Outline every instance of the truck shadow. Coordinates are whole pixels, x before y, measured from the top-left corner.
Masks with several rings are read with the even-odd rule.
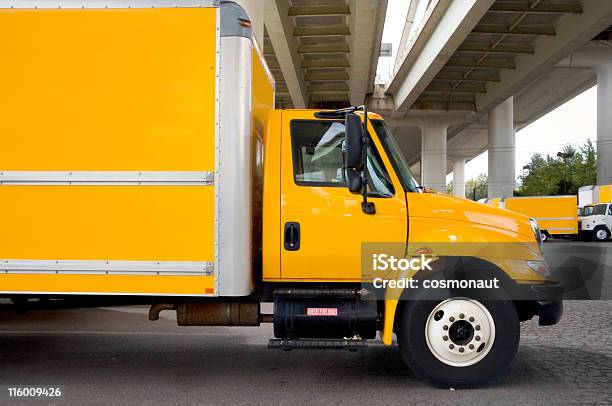
[[[288,352],[267,349],[267,341],[272,335],[271,325],[256,328],[198,327],[178,328],[170,318],[154,323],[148,322],[141,312],[133,313],[102,309],[86,309],[54,312],[35,312],[20,316],[0,312],[0,384],[33,384],[41,382],[66,386],[73,391],[91,391],[100,393],[117,388],[158,388],[163,391],[206,392],[235,392],[235,396],[244,397],[267,390],[276,393],[300,393],[305,396],[314,388],[332,393],[339,387],[358,393],[407,395],[407,390],[415,389],[446,398],[450,393],[431,388],[416,377],[404,364],[397,346],[387,347],[377,342],[358,352],[317,350]],[[612,375],[612,359],[607,355],[571,344],[560,346],[556,331],[536,335],[527,328],[514,365],[497,382],[481,390],[461,391],[460,399],[481,393],[514,388],[529,392],[548,388],[552,394],[561,387],[597,389],[602,380],[610,382]],[[599,349],[599,343],[592,342],[593,349]]]

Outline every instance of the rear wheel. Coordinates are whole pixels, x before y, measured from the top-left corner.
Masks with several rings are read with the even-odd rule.
[[[607,228],[603,227],[599,227],[593,231],[593,237],[595,241],[602,242],[607,241],[610,237],[610,232]]]
[[[516,308],[511,300],[478,300],[468,297],[457,296],[442,300],[424,300],[408,301],[404,303],[399,321],[398,336],[401,354],[405,361],[418,376],[438,387],[470,387],[483,385],[493,380],[509,367],[516,353],[520,338],[520,326]]]
[[[548,240],[549,236],[547,232],[547,231],[543,230],[545,231],[540,231],[541,238],[542,242],[546,242]]]

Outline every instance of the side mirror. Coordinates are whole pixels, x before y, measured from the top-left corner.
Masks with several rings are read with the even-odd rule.
[[[360,118],[356,114],[348,113],[345,119],[345,161],[347,172],[355,171],[360,172],[363,168],[363,156],[364,152],[363,143],[364,134],[363,129],[363,125]],[[351,179],[347,179],[349,186],[352,184]],[[347,178],[350,177],[347,173]]]
[[[354,194],[358,194],[362,193],[363,186],[363,182],[361,172],[356,170],[347,168],[346,171],[346,180],[347,186],[350,192]]]

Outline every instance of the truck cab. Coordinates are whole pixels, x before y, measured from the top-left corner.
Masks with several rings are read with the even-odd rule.
[[[487,359],[488,371],[494,374],[504,369],[518,333],[518,322],[538,315],[541,325],[556,324],[561,314],[561,287],[549,281],[549,271],[542,254],[541,233],[536,221],[518,213],[423,189],[415,180],[399,148],[381,116],[352,109],[336,112],[309,110],[279,110],[270,112],[265,144],[263,227],[263,283],[275,292],[275,334],[280,342],[289,346],[300,339],[330,337],[329,317],[316,312],[336,312],[336,304],[346,299],[344,289],[350,288],[356,294],[350,301],[365,312],[355,311],[355,328],[343,332],[371,338],[375,324],[384,344],[392,344],[396,336],[405,361],[422,377],[435,384],[468,384],[475,382],[469,374],[472,367]],[[376,308],[360,305],[371,299],[372,285],[363,270],[369,270],[373,254],[413,258],[418,252],[431,256],[435,265],[431,271],[409,273],[423,285],[452,280],[500,279],[504,288],[485,292],[459,288],[446,290],[389,288],[375,295]],[[356,139],[366,139],[362,157],[351,159],[352,133],[362,125]],[[489,346],[492,335],[508,342],[503,354],[493,355]],[[466,341],[454,334],[457,320],[465,322]],[[364,185],[353,186],[349,171],[357,171]],[[360,330],[356,322],[370,317],[377,321]],[[360,123],[350,125],[350,115]],[[287,286],[297,288],[292,296]],[[487,331],[489,335],[481,336],[477,331]]]
[[[608,203],[600,203],[602,204],[586,205],[579,210],[579,226],[581,238],[587,240],[594,240],[600,242],[609,240],[612,233],[612,204]]]

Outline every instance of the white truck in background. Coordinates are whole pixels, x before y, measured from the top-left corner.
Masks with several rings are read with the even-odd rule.
[[[593,205],[603,203],[612,203],[612,185],[590,185],[578,188],[578,206],[581,208],[589,205]]]
[[[588,241],[594,240],[601,242],[609,240],[612,235],[612,185],[592,185],[579,188],[578,195],[578,203],[579,207],[578,211],[579,219],[578,224],[580,239]]]
[[[591,204],[583,206],[579,210],[579,220],[578,222],[580,239],[587,241],[595,240],[596,241],[601,242],[609,240],[612,235],[612,203],[602,203],[598,204]]]

